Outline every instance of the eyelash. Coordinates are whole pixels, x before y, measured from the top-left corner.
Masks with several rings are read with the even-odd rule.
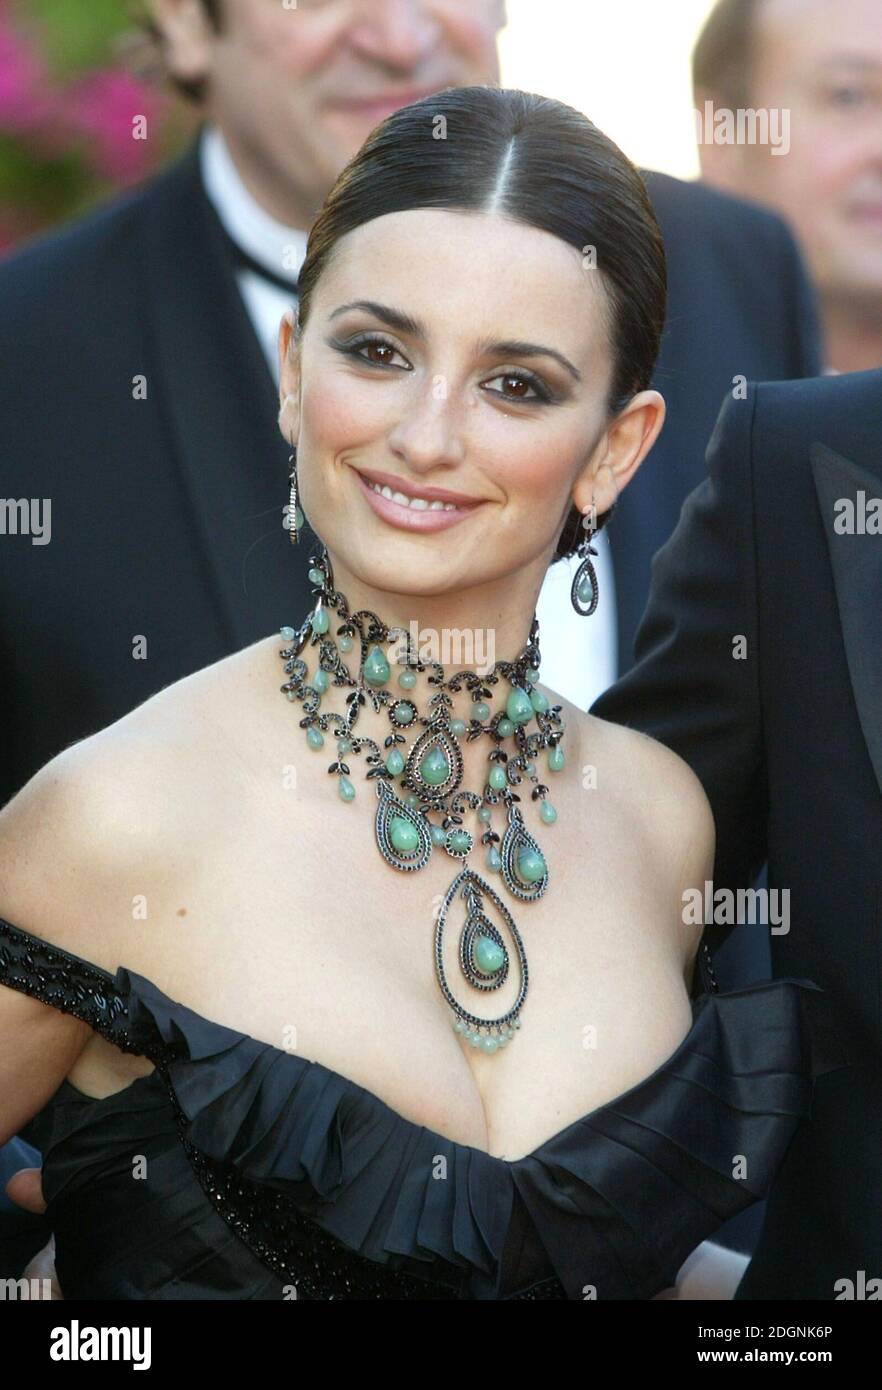
[[[517,405],[521,404],[554,403],[554,395],[539,377],[523,369],[497,374],[506,379],[521,379],[536,391],[536,397],[522,398],[509,397],[498,391],[491,392],[508,403]],[[382,369],[389,367],[393,364],[369,361],[360,350],[369,345],[378,345],[399,353],[395,346],[379,335],[363,334],[347,343],[333,341],[332,346],[339,351],[370,366]]]

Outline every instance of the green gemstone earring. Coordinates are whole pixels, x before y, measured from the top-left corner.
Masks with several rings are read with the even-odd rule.
[[[596,508],[592,491],[592,500],[589,508],[582,516],[582,526],[588,531],[577,551],[581,562],[574,576],[571,588],[571,601],[576,612],[582,616],[590,616],[595,611],[598,601],[598,586],[596,572],[589,556],[597,556],[598,552],[590,543],[596,529]]]
[[[289,502],[285,510],[285,523],[289,532],[289,539],[293,545],[297,545],[299,540],[299,531],[304,524],[304,515],[298,504],[297,489],[297,478],[296,447],[289,457],[289,481],[290,489]]]

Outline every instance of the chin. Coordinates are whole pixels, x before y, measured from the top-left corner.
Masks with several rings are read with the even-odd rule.
[[[372,562],[357,565],[349,555],[345,555],[346,568],[364,585],[390,594],[407,595],[417,598],[433,597],[465,587],[460,574],[453,572],[440,556],[437,564],[414,559],[390,547],[387,559],[379,564]]]

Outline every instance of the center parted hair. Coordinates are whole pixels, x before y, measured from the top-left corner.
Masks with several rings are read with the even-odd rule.
[[[534,94],[484,85],[446,89],[400,109],[379,124],[336,180],[312,226],[299,279],[299,333],[307,324],[312,294],[340,239],[354,229],[385,214],[417,209],[494,212],[557,236],[581,253],[592,247],[609,307],[607,326],[614,366],[607,408],[611,418],[637,393],[649,386],[657,357],[666,312],[666,264],[662,236],[643,181],[636,167],[587,117],[564,103]],[[574,552],[583,536],[579,511],[573,506],[558,541],[555,560]],[[598,529],[610,517],[608,511],[598,518]]]

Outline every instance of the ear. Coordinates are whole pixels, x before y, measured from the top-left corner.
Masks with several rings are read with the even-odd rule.
[[[280,402],[279,425],[282,434],[288,443],[296,442],[300,423],[300,347],[294,332],[295,326],[294,310],[287,309],[280,322],[278,336],[279,384],[279,398]]]
[[[583,514],[591,506],[592,494],[597,515],[601,515],[612,507],[656,441],[664,422],[666,406],[663,397],[656,390],[645,390],[635,395],[604,430],[593,452],[590,462],[580,475],[573,489],[573,503]]]
[[[206,77],[211,64],[212,47],[216,34],[208,16],[203,0],[149,0],[149,9],[154,22],[161,33],[165,62],[171,75],[183,81],[198,82]]]

